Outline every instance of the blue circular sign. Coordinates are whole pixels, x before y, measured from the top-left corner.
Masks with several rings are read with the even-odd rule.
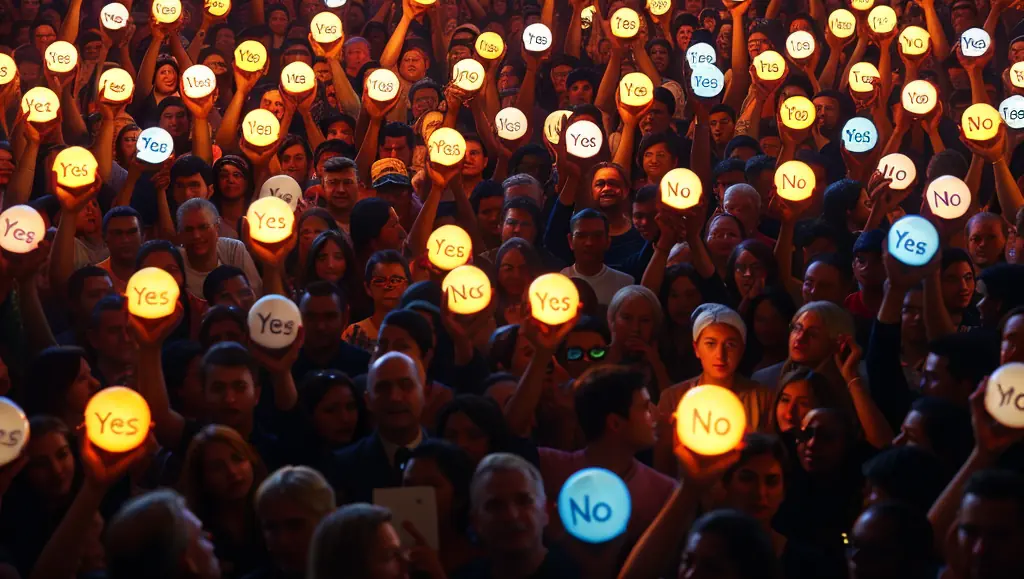
[[[841,137],[846,149],[851,152],[858,153],[866,152],[872,150],[877,143],[879,138],[877,130],[873,122],[869,119],[862,117],[852,117],[844,126],[841,133]]]
[[[631,501],[629,491],[625,483],[617,475],[606,469],[594,467],[583,469],[575,473],[564,483],[558,498],[558,510],[564,528],[574,537],[582,541],[595,544],[609,541],[625,533],[631,514]]]
[[[938,232],[932,224],[924,218],[917,215],[909,215],[900,219],[893,224],[888,234],[888,250],[891,255],[904,264],[912,266],[922,266],[928,263],[938,250],[940,245]]]

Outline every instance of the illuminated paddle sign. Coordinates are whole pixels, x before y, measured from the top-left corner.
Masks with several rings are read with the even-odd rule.
[[[90,186],[95,182],[98,168],[98,162],[90,150],[79,146],[73,146],[61,150],[54,159],[52,170],[56,176],[57,185],[70,189],[78,189]]]
[[[652,15],[659,16],[666,14],[672,7],[672,0],[647,0],[647,8]]]
[[[397,96],[400,88],[400,83],[395,73],[388,69],[378,68],[371,73],[367,78],[365,86],[371,99],[378,102],[389,102]]]
[[[427,253],[429,261],[440,269],[447,271],[452,270],[466,263],[472,254],[472,245],[471,238],[465,230],[457,225],[447,224],[436,229],[430,234],[427,244]]]
[[[314,16],[310,23],[310,32],[314,41],[323,45],[328,45],[341,39],[342,35],[342,23],[339,17],[333,13],[328,11],[323,11]]]
[[[901,95],[901,101],[905,110],[910,113],[919,116],[923,116],[929,113],[935,108],[937,101],[937,92],[935,86],[929,82],[924,80],[915,80],[905,85]]]
[[[926,219],[917,215],[906,215],[891,226],[888,236],[888,249],[891,255],[904,264],[912,266],[921,266],[927,264],[939,249],[939,238],[938,233],[934,226]]]
[[[848,38],[853,35],[856,29],[856,17],[850,11],[843,9],[837,9],[831,13],[828,19],[828,25],[832,32],[837,38],[842,39]]]
[[[877,169],[882,175],[884,179],[891,179],[890,189],[897,190],[904,190],[912,185],[916,178],[916,167],[910,158],[900,153],[893,153],[882,158],[879,162]]]
[[[442,127],[433,131],[427,141],[427,145],[430,161],[446,166],[453,166],[460,162],[464,157],[466,149],[466,143],[464,137],[453,128]]]
[[[288,238],[292,233],[294,222],[294,213],[289,203],[277,197],[271,196],[261,198],[250,204],[246,217],[250,230],[250,235],[254,240],[265,243],[278,243]]]
[[[127,284],[126,295],[128,303],[128,309],[131,314],[145,319],[159,319],[169,316],[174,312],[180,293],[180,289],[175,280],[171,275],[162,269],[155,267],[148,267],[140,270],[131,276]]]
[[[635,107],[642,107],[653,100],[653,93],[654,87],[650,78],[645,74],[641,72],[633,72],[625,75],[621,80],[619,84],[619,95],[620,101],[623,105]]]
[[[103,27],[111,31],[117,31],[123,29],[128,24],[130,16],[127,8],[122,4],[118,2],[111,2],[102,8],[100,14],[100,22]]]
[[[880,79],[880,73],[874,65],[868,62],[858,62],[851,67],[848,79],[850,88],[853,91],[863,93],[873,92],[874,88],[873,81]]]
[[[753,64],[756,74],[761,80],[772,81],[780,79],[786,73],[786,65],[785,60],[779,53],[772,50],[767,50],[757,55],[754,59]]]
[[[929,49],[930,43],[930,36],[926,29],[916,26],[909,26],[904,28],[899,37],[899,42],[903,53],[910,56],[918,56],[924,54]]]
[[[276,197],[287,203],[292,210],[295,210],[298,201],[302,195],[302,189],[295,179],[288,175],[282,174],[271,177],[266,180],[261,188],[259,198],[271,196]]]
[[[497,137],[507,140],[513,141],[523,137],[527,133],[528,127],[528,121],[526,115],[516,107],[506,107],[498,112],[495,118]]]
[[[884,35],[890,33],[895,29],[898,19],[896,13],[891,7],[884,5],[874,6],[868,16],[868,25],[873,32]]]
[[[203,7],[211,16],[218,17],[225,16],[231,9],[231,0],[207,0]]]
[[[47,87],[38,86],[28,90],[22,98],[21,107],[23,112],[27,113],[27,122],[45,123],[54,120],[57,116],[60,106],[59,100],[56,94]]]
[[[999,367],[989,378],[987,383],[984,402],[986,410],[996,421],[1007,427],[1017,429],[1024,427],[1024,364],[1017,362],[1010,362]]]
[[[591,467],[576,472],[566,480],[558,496],[558,511],[563,526],[570,535],[584,542],[595,544],[605,543],[618,537],[626,531],[631,514],[631,499],[627,485],[615,474],[603,468]]]
[[[290,94],[295,95],[302,95],[314,89],[316,85],[315,73],[309,65],[301,61],[295,61],[285,66],[281,72],[281,87]]]
[[[181,17],[182,7],[180,0],[153,0],[151,13],[156,22],[168,24],[176,22]]]
[[[235,64],[242,70],[248,72],[255,72],[262,71],[266,63],[268,57],[266,48],[263,44],[255,40],[247,40],[238,45],[235,51]]]
[[[963,112],[961,120],[961,126],[967,139],[974,141],[985,141],[994,138],[997,134],[1001,122],[1001,118],[998,111],[987,103],[974,103]]]
[[[463,265],[454,269],[446,275],[442,283],[442,291],[447,293],[448,299],[448,308],[452,313],[469,315],[483,311],[490,303],[492,291],[489,277],[480,269],[472,265]]]
[[[774,180],[777,194],[784,199],[796,202],[804,200],[810,197],[816,185],[816,178],[814,172],[806,163],[796,160],[792,160],[784,163],[776,169]]]
[[[746,429],[746,414],[742,403],[735,394],[726,388],[710,385],[702,385],[689,389],[681,400],[675,413],[677,434],[681,442],[688,448],[703,456],[715,456],[723,454],[735,448],[741,441]]]
[[[17,66],[12,57],[6,54],[0,53],[0,86],[5,85],[13,80],[18,74]]]
[[[0,466],[6,465],[17,459],[28,439],[30,430],[29,423],[24,411],[13,401],[5,397],[0,396]]]
[[[276,142],[278,138],[280,130],[280,122],[272,112],[264,109],[254,109],[247,114],[243,120],[242,130],[243,138],[249,143],[256,147],[263,147],[268,146]]]
[[[868,11],[874,6],[875,0],[850,0],[850,5],[852,9],[857,11],[864,12]]]
[[[458,62],[453,66],[452,73],[452,82],[457,86],[465,91],[472,92],[479,90],[482,86],[484,81],[485,72],[482,64],[473,58],[466,58]]]
[[[617,9],[612,15],[611,20],[611,31],[614,36],[625,39],[632,38],[639,32],[640,22],[640,18],[638,13],[630,8],[625,7]]]
[[[55,41],[46,48],[45,55],[45,60],[47,69],[55,73],[67,73],[73,71],[78,62],[79,56],[76,47],[71,43],[64,41]]]
[[[813,125],[816,119],[816,109],[812,101],[800,95],[796,95],[788,98],[782,104],[779,111],[779,115],[783,125],[794,130],[802,130],[808,128]]]
[[[809,58],[813,55],[816,48],[816,40],[812,34],[803,30],[797,30],[788,37],[786,43],[786,50],[790,57],[798,61]]]
[[[1019,88],[1024,88],[1024,60],[1011,65],[1009,69],[1009,76],[1012,86]]]
[[[844,126],[841,132],[842,141],[847,150],[851,152],[858,153],[866,152],[872,150],[878,142],[879,135],[876,127],[872,121],[864,117],[852,117]]]
[[[216,87],[216,77],[212,70],[207,66],[200,64],[196,64],[186,69],[182,74],[182,86],[186,96],[193,99],[201,99],[212,94]]]
[[[85,421],[86,433],[90,441],[98,447],[109,452],[116,453],[128,452],[143,444],[148,436],[151,420],[150,408],[144,398],[134,390],[123,386],[111,386],[97,392],[89,401],[85,410]]]
[[[130,100],[133,96],[134,82],[132,75],[122,68],[109,68],[102,73],[98,81],[99,93],[102,97],[108,101],[118,103]]]
[[[281,349],[289,347],[297,338],[298,330],[302,326],[300,310],[292,300],[276,294],[269,294],[258,300],[252,307],[247,317],[247,324],[250,337],[256,343],[268,349]]]
[[[526,50],[530,52],[542,52],[552,48],[552,34],[550,29],[542,23],[538,22],[530,25],[525,28],[523,32],[523,45]]]
[[[558,110],[551,113],[546,117],[543,128],[544,138],[550,143],[554,145],[559,144],[561,128],[563,123],[572,113],[572,111],[564,110]]]
[[[947,175],[937,178],[929,184],[925,195],[932,213],[943,219],[957,219],[965,214],[971,203],[971,191],[965,182],[955,176]]]
[[[38,247],[39,243],[44,238],[46,231],[46,225],[41,215],[33,207],[26,205],[15,205],[0,214],[0,248],[13,253],[22,254],[30,252]]]
[[[151,127],[142,131],[139,135],[136,142],[136,158],[143,162],[155,165],[162,163],[170,157],[173,153],[173,138],[167,131],[159,127]]]
[[[493,60],[499,58],[504,51],[504,41],[501,36],[494,32],[483,32],[477,39],[475,45],[476,51],[480,56],[489,60]]]

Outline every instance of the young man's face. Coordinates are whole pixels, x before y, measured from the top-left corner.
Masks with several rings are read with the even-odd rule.
[[[338,211],[350,211],[358,199],[358,180],[355,168],[351,168],[340,171],[325,173],[322,180],[325,197],[329,207]]]
[[[190,129],[190,124],[188,114],[184,107],[174,106],[168,106],[161,114],[159,121],[159,126],[168,132],[174,138],[182,138],[187,137]]]
[[[99,324],[89,332],[89,343],[96,352],[99,358],[126,365],[131,364],[134,358],[135,344],[128,331],[127,311],[123,310],[103,311],[99,317]],[[111,375],[109,379],[115,379]]]
[[[239,430],[251,423],[254,409],[258,401],[260,391],[249,369],[244,366],[218,366],[212,365],[207,368],[204,383],[204,393],[205,403],[211,418],[216,423],[223,424]]]
[[[333,139],[337,139],[354,146],[354,133],[352,127],[347,122],[341,121],[336,121],[329,126],[326,137],[328,140]]]
[[[655,218],[657,214],[657,200],[653,199],[652,200],[643,202],[634,202],[632,205],[632,222],[634,226],[646,241],[652,241],[657,237],[658,231],[658,227]]]
[[[306,152],[306,150],[301,144],[295,144],[282,151],[279,158],[282,171],[293,179],[302,186],[309,177],[310,167],[310,159]]]
[[[610,239],[605,221],[601,219],[580,219],[575,225],[569,236],[569,243],[577,263],[584,263],[592,265],[601,263],[610,243]]]
[[[211,305],[228,305],[237,307],[247,313],[255,301],[255,295],[253,290],[249,283],[244,277],[239,275],[229,278],[223,282],[218,293],[214,297],[214,301]]]
[[[500,225],[501,212],[504,201],[504,197],[500,196],[481,198],[477,214],[477,219],[480,225],[482,232],[488,235],[496,237],[500,234]]]
[[[122,263],[129,263],[134,261],[137,252],[142,242],[140,227],[136,218],[132,216],[124,216],[120,217],[113,217],[108,220],[107,228],[104,238],[113,260]]]
[[[428,65],[428,61],[425,55],[419,49],[411,49],[402,54],[399,64],[399,73],[407,82],[415,82],[423,78],[426,74]]]
[[[719,146],[723,146],[731,140],[735,131],[735,123],[728,113],[724,112],[717,112],[710,115],[709,122],[712,137],[715,144]]]
[[[174,197],[176,201],[179,205],[192,198],[202,198],[207,199],[210,195],[210,187],[205,181],[201,174],[197,173],[193,175],[177,177],[172,185]]]

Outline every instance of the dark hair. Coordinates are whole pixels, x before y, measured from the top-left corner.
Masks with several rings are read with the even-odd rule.
[[[738,172],[745,173],[745,167],[746,163],[740,159],[733,157],[728,157],[715,164],[713,171],[713,177],[717,178],[723,174],[731,172]]]
[[[47,414],[59,416],[63,413],[67,391],[75,381],[81,369],[81,362],[87,359],[86,350],[76,346],[51,346],[38,353],[33,360],[27,375],[32,377],[33,386],[24,390],[25,411],[28,415]]]
[[[948,363],[947,370],[953,379],[959,381],[968,381],[971,385],[971,389],[986,376],[992,373],[999,365],[999,348],[993,339],[987,339],[984,335],[975,332],[971,333],[954,333],[941,336],[928,343],[928,352],[946,359]]]
[[[135,218],[139,227],[141,227],[143,222],[141,214],[131,206],[118,206],[110,209],[104,216],[102,222],[102,233],[106,235],[110,219],[124,217],[131,217]]]
[[[523,238],[513,237],[506,241],[499,247],[493,264],[495,272],[494,287],[498,289],[499,294],[503,294],[504,290],[497,282],[496,273],[500,268],[504,258],[507,253],[514,250],[521,253],[526,263],[526,265],[531,275],[536,275],[541,269],[542,265],[538,254],[534,246],[529,242]]]
[[[205,184],[208,186],[214,183],[212,167],[198,155],[186,154],[176,159],[170,169],[170,187],[173,188],[175,182],[180,178],[188,177],[198,174],[203,179]],[[173,97],[169,97],[163,101],[168,100]]]
[[[436,422],[436,431],[438,436],[443,437],[448,420],[455,414],[460,413],[465,414],[488,438],[488,453],[509,451],[512,446],[511,442],[513,435],[509,429],[503,413],[497,402],[488,396],[469,394],[460,394],[444,405],[438,412]],[[515,380],[514,376],[507,374],[507,379]]]
[[[632,200],[632,203],[644,203],[657,201],[659,198],[659,192],[658,185],[654,184],[650,184],[639,188],[635,193]]]
[[[757,157],[766,157],[772,161],[762,159],[758,159],[759,165],[770,165],[774,168],[775,159],[764,154],[762,149],[758,141],[748,135],[736,135],[727,144],[724,152],[726,159],[733,157],[733,153],[735,149],[744,147],[753,149],[756,154],[749,159],[744,163],[748,163]]]
[[[167,391],[171,407],[179,410],[183,404],[180,393],[188,374],[188,367],[194,359],[199,358],[203,355],[204,349],[199,343],[189,340],[176,340],[165,345],[161,362]]]
[[[609,233],[609,226],[607,217],[603,213],[592,208],[584,208],[575,213],[570,220],[570,232],[574,232],[578,223],[582,220],[587,219],[598,219],[602,221],[606,233]]]
[[[210,338],[211,327],[215,324],[226,321],[234,322],[243,334],[247,334],[248,330],[247,317],[245,313],[239,308],[234,305],[213,305],[204,315],[200,327],[198,339],[204,347],[211,347]]]
[[[863,185],[858,181],[846,177],[830,184],[824,191],[822,210],[822,219],[829,223],[840,231],[847,232],[847,213],[853,211],[858,203]]]
[[[94,265],[88,265],[74,271],[69,277],[67,281],[67,285],[68,299],[73,305],[78,303],[83,292],[86,279],[93,277],[105,277],[110,279],[109,272]]]
[[[353,435],[353,440],[357,440],[370,432],[370,420],[363,395],[363,390],[357,386],[347,374],[336,370],[311,370],[305,374],[297,385],[298,398],[297,402],[298,408],[302,410],[309,421],[318,406],[329,391],[335,387],[343,387],[349,389],[356,407],[358,416],[356,426]]]
[[[427,76],[413,83],[409,89],[407,97],[410,103],[412,103],[416,92],[426,89],[434,91],[439,101],[443,99],[443,92],[439,84],[428,76]]]
[[[240,276],[245,280],[246,284],[250,283],[248,277],[243,270],[235,266],[225,264],[221,264],[214,268],[207,276],[204,281],[202,290],[203,298],[209,305],[213,306],[217,302],[217,297],[226,281],[232,278]]]
[[[576,380],[574,398],[577,420],[588,443],[594,442],[604,435],[607,418],[610,414],[615,414],[627,419],[633,404],[633,393],[644,388],[645,380],[640,373],[621,366],[596,366],[588,369]]]
[[[467,533],[469,525],[470,495],[470,486],[475,468],[470,457],[463,449],[446,440],[433,438],[424,441],[411,451],[410,460],[432,460],[453,488],[452,521],[452,528],[460,533]]]
[[[414,310],[404,309],[395,309],[388,313],[384,318],[381,324],[381,329],[385,326],[394,326],[406,331],[415,342],[423,355],[434,350],[435,344],[434,330],[431,328],[431,324],[420,314]]]
[[[959,468],[973,449],[974,439],[970,415],[967,409],[952,401],[932,396],[921,396],[911,404],[910,410],[918,412],[924,419],[924,430],[934,452],[945,461],[948,467],[954,470]]]
[[[533,240],[526,240],[532,243],[537,243],[542,237],[542,230],[544,225],[541,210],[537,205],[535,201],[528,197],[516,197],[506,200],[502,208],[502,222],[506,218],[509,211],[513,209],[519,209],[525,211],[530,214],[534,221],[534,226],[537,231],[537,237]]]
[[[510,371],[512,367],[512,362],[518,338],[520,326],[517,324],[509,324],[497,328],[492,333],[488,341],[487,354],[486,359],[490,361],[493,371],[503,370]]]
[[[91,331],[99,328],[103,312],[122,312],[126,311],[126,298],[118,294],[113,294],[102,297],[95,305],[90,313],[88,327]]]
[[[736,120],[736,111],[730,106],[721,102],[720,104],[715,105],[710,109],[709,114],[722,113],[727,114],[734,123]]]
[[[343,113],[332,113],[325,116],[318,124],[321,131],[324,135],[328,134],[330,126],[339,122],[346,124],[354,132],[356,125],[356,120],[350,115]]]
[[[1024,525],[1024,474],[1004,470],[990,469],[975,473],[970,479],[964,489],[963,496],[972,495],[981,499],[988,499],[998,501],[1010,501],[1016,504],[1017,510],[1014,517],[1019,525]]]
[[[752,183],[764,172],[769,171],[774,172],[776,167],[777,160],[773,157],[763,154],[757,154],[747,160],[744,168],[745,178],[748,183]],[[729,144],[733,144],[731,140]]]
[[[778,437],[768,434],[755,432],[744,435],[739,458],[734,465],[727,470],[723,477],[723,481],[728,484],[736,472],[752,459],[763,456],[772,456],[784,470],[788,462],[788,454],[785,446]]]
[[[386,138],[404,138],[410,150],[415,146],[415,134],[411,126],[400,122],[387,122],[380,131],[378,142],[378,147],[384,144]]]
[[[399,305],[403,308],[409,308],[413,306],[413,302],[422,302],[438,308],[439,311],[442,295],[441,283],[430,280],[424,280],[412,284],[405,290],[400,298]]]
[[[407,278],[411,278],[408,261],[398,252],[394,250],[381,250],[372,254],[368,260],[365,267],[364,280],[367,282],[372,278],[375,267],[380,264],[397,264],[401,265]]]
[[[641,139],[640,143],[637,147],[637,150],[635,162],[642,167],[643,163],[643,157],[647,150],[658,144],[662,144],[667,148],[669,153],[678,162],[680,154],[677,138],[672,134],[666,131],[660,131],[647,134]]]
[[[899,541],[899,552],[921,571],[916,575],[906,575],[906,577],[925,577],[933,573],[936,554],[933,528],[927,517],[927,508],[922,509],[921,505],[898,500],[883,501],[867,507],[862,514],[884,519],[886,524],[891,530],[888,536],[890,541]]]
[[[778,265],[771,247],[756,239],[747,239],[742,241],[734,248],[727,261],[726,272],[734,272],[738,258],[745,252],[751,253],[764,268],[766,272],[765,286],[778,285]],[[739,290],[736,284],[735,275],[729,273],[724,279],[727,290],[731,292],[734,298],[739,298]]]
[[[712,534],[719,538],[726,552],[726,558],[738,567],[738,576],[744,579],[778,579],[782,577],[775,551],[770,539],[761,524],[748,515],[732,509],[720,509],[709,512],[695,521],[690,530],[690,534],[708,535]]]
[[[183,286],[187,285],[187,275],[183,258],[181,253],[170,241],[161,239],[155,239],[144,242],[137,252],[135,266],[137,270],[143,268],[143,263],[150,254],[156,252],[164,252],[170,254],[177,264],[182,274],[184,281]]]
[[[884,491],[888,498],[909,504],[926,513],[950,480],[952,473],[942,462],[938,456],[915,446],[898,446],[884,450],[864,463],[861,469],[864,477]]]
[[[469,199],[471,205],[475,214],[479,211],[480,204],[483,199],[492,198],[500,198],[504,199],[504,191],[501,184],[490,179],[484,179],[475,185]]]
[[[356,171],[357,167],[355,161],[345,156],[335,156],[324,162],[323,173],[332,172],[339,172],[351,169]]]
[[[350,234],[356,254],[360,254],[367,249],[371,241],[378,236],[390,218],[391,206],[387,201],[374,197],[359,200],[353,207],[351,217]]]
[[[352,146],[345,142],[339,139],[329,139],[320,143],[313,152],[313,167],[317,166],[325,153],[334,153],[340,156],[355,156],[356,152]]]
[[[362,292],[360,272],[356,266],[355,254],[347,238],[340,230],[329,229],[320,233],[314,240],[307,255],[307,260],[305,271],[304,283],[308,284],[321,279],[316,272],[316,263],[320,254],[326,250],[329,243],[335,243],[341,251],[346,262],[345,272],[340,280],[336,282],[339,288],[351,296],[357,296]],[[331,222],[335,222],[332,217]]]
[[[201,373],[205,389],[205,383],[210,367],[243,367],[249,370],[257,387],[259,386],[256,362],[246,348],[237,342],[221,342],[210,347],[204,356],[201,367]]]
[[[818,262],[827,265],[837,270],[839,274],[841,283],[842,281],[846,287],[851,284],[853,278],[852,269],[850,265],[850,260],[837,253],[819,253],[810,257],[806,266],[805,271]]]
[[[296,145],[301,146],[305,153],[308,159],[307,163],[312,166],[312,151],[307,140],[301,136],[289,132],[284,138],[275,155],[280,160],[284,152],[289,148]]]
[[[548,181],[551,176],[551,171],[552,157],[545,147],[536,143],[527,143],[514,151],[508,162],[509,172],[510,175],[521,173],[519,165],[527,155],[531,155],[540,157],[539,170],[541,175],[534,175],[542,184]]]
[[[322,297],[329,296],[335,299],[342,313],[344,313],[348,305],[348,301],[345,295],[338,287],[331,283],[326,281],[321,280],[312,282],[306,285],[304,294],[300,302],[301,309],[301,301],[309,297]]]

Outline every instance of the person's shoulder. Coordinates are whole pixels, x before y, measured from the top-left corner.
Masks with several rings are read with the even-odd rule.
[[[669,406],[674,409],[678,402],[687,391],[695,386],[699,380],[699,376],[697,376],[672,385],[665,389],[661,394],[659,401],[659,406]]]
[[[622,282],[626,285],[633,285],[634,281],[634,278],[628,274],[625,273],[620,270],[613,268],[609,266],[606,267],[605,275],[615,279],[617,281]]]
[[[779,363],[763,368],[753,373],[751,377],[752,380],[772,390],[777,384],[780,374],[785,362],[779,362]]]

